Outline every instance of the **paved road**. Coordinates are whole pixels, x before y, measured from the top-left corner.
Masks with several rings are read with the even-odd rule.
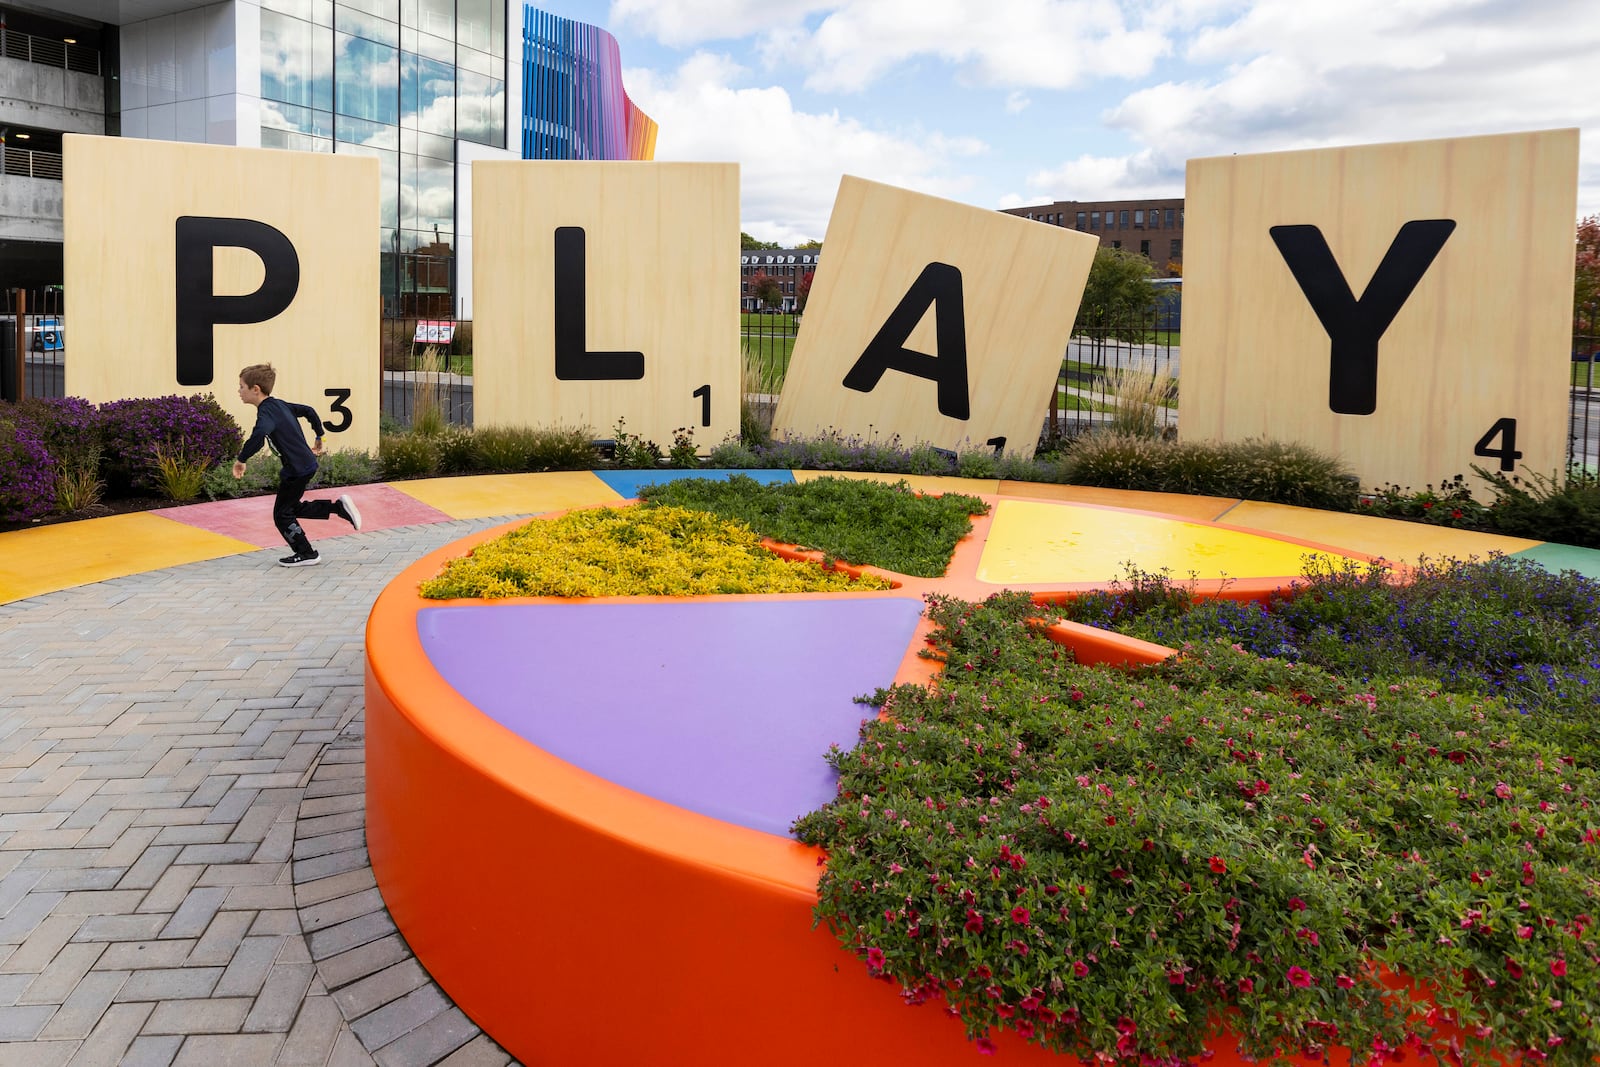
[[[0,605],[0,1065],[360,1065],[501,1065],[511,1060],[431,982],[387,917],[364,848],[363,627],[371,603],[384,585],[417,556],[499,520],[470,520],[396,528],[326,542],[322,567],[288,570],[272,565],[281,547],[146,573]]]

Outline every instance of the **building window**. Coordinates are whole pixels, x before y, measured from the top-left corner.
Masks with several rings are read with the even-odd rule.
[[[1148,258],[1150,254],[1150,246],[1151,242],[1148,240],[1142,240],[1140,243],[1140,254]]]
[[[1086,213],[1082,211],[1076,212],[1076,229],[1082,231],[1086,229]]]
[[[1144,213],[1143,209],[1136,209],[1134,212],[1134,224],[1135,228],[1144,228]]]
[[[1097,211],[1090,212],[1090,230],[1100,230],[1101,213]]]
[[[1122,249],[1122,242],[1119,240],[1113,240],[1112,243],[1112,248],[1117,249]]]
[[[1164,213],[1165,217],[1165,226],[1169,229],[1173,228],[1175,212],[1173,208],[1167,208]]]
[[[1156,208],[1151,208],[1148,214],[1150,229],[1159,229],[1161,224],[1160,210]]]
[[[1170,254],[1169,258],[1174,261],[1181,262],[1182,258],[1182,241],[1179,239],[1173,239],[1170,244]]]
[[[1126,229],[1129,225],[1129,212],[1126,210],[1121,210],[1119,216],[1119,228]]]

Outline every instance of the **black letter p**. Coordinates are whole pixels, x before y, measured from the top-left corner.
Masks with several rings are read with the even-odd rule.
[[[297,292],[300,275],[298,257],[290,240],[280,231],[255,219],[183,216],[176,219],[176,372],[179,385],[202,386],[213,383],[214,325],[258,323],[273,318],[289,306]],[[213,291],[213,252],[216,247],[242,247],[255,253],[263,262],[264,279],[256,292],[244,295],[215,295]]]

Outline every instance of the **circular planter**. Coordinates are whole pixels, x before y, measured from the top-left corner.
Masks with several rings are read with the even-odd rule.
[[[808,701],[836,674],[847,675],[845,698],[888,682],[926,679],[931,665],[915,655],[929,624],[920,618],[921,594],[936,589],[977,600],[1000,587],[977,579],[990,519],[958,548],[948,577],[874,593],[699,598],[703,619],[672,600],[626,597],[589,600],[423,601],[414,590],[445,563],[517,524],[475,534],[417,561],[388,586],[372,610],[367,633],[367,834],[373,868],[393,918],[429,971],[469,1015],[515,1056],[529,1064],[645,1065],[959,1064],[979,1060],[960,1023],[933,1003],[913,1010],[812,920],[821,855],[785,835],[782,823],[832,796],[828,781],[798,783],[827,746],[785,734],[790,713],[744,722],[788,695]],[[1150,662],[1171,650],[1070,624],[1052,634],[1091,662]],[[1070,1064],[1008,1032],[992,1035],[1007,1064]],[[651,685],[652,670],[672,679],[691,668],[703,677],[690,702],[681,683]],[[826,709],[852,743],[861,711]],[[730,737],[745,747],[719,765],[715,757]],[[762,658],[777,665],[760,678],[740,671]],[[1244,1063],[1223,1041],[1211,1063]],[[1090,583],[1066,582],[1041,597]],[[755,775],[732,781],[741,763]],[[878,680],[858,686],[862,669]]]

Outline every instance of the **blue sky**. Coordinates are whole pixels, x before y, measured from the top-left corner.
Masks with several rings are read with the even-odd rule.
[[[1578,213],[1600,213],[1600,94],[1595,84],[1600,45],[1600,1],[1569,0],[928,0],[545,0],[537,7],[608,29],[619,41],[629,95],[661,124],[656,159],[741,163],[743,228],[759,238],[789,242],[822,237],[840,176],[847,173],[989,208],[1079,199],[1183,195],[1184,160],[1206,156],[1567,127],[1582,129]]]

